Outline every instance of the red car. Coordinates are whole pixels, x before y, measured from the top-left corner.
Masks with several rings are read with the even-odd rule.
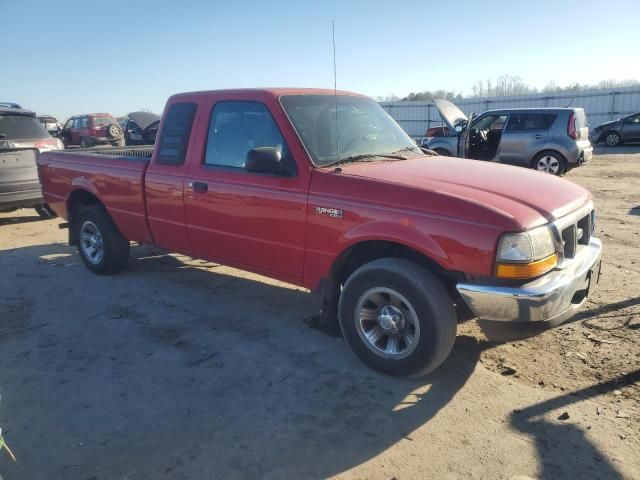
[[[563,322],[579,309],[599,279],[602,244],[594,234],[594,214],[590,192],[570,181],[517,167],[424,154],[375,101],[353,93],[303,89],[271,89],[198,92],[173,95],[167,102],[155,146],[123,150],[45,152],[38,160],[45,199],[57,214],[68,219],[70,243],[76,245],[87,269],[99,274],[113,274],[127,268],[131,241],[149,244],[258,273],[311,289],[323,321],[338,321],[345,339],[363,361],[375,369],[394,375],[420,375],[435,369],[447,358],[455,340],[457,323],[456,308],[465,305],[480,319],[508,322]]]
[[[89,148],[98,145],[109,145],[121,147],[125,145],[125,141],[122,129],[114,117],[106,113],[96,113],[92,114],[80,115],[73,116],[66,122],[60,136],[66,147],[73,146],[79,146],[83,148]]]

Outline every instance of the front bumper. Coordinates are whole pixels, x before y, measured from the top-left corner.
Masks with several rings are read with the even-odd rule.
[[[469,283],[458,283],[457,289],[464,301],[478,318],[485,320],[512,322],[546,322],[556,325],[570,318],[581,308],[593,288],[599,282],[602,244],[598,238],[593,237],[588,245],[584,246],[576,257],[566,264],[526,284],[516,287],[481,285]]]

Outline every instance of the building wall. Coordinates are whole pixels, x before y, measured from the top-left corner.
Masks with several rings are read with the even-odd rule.
[[[475,98],[466,99],[455,103],[468,115],[474,113],[479,114],[487,110],[501,108],[536,107],[581,107],[585,109],[590,126],[594,127],[606,121],[616,119],[640,111],[640,88],[636,87],[605,89],[570,92],[544,93],[507,97]],[[407,102],[397,101],[395,102],[380,102],[381,106],[399,123],[410,136],[416,138],[423,137],[428,127],[442,125],[438,111],[430,101],[421,101]]]

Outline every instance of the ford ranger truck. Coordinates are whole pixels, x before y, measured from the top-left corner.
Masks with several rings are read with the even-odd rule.
[[[163,249],[243,269],[310,289],[324,321],[336,319],[349,346],[368,366],[391,375],[418,376],[434,370],[447,358],[455,341],[457,324],[456,305],[465,305],[480,319],[505,322],[543,322],[555,325],[569,318],[581,307],[599,278],[602,245],[595,235],[595,216],[590,192],[572,182],[540,172],[510,166],[434,156],[421,150],[374,100],[354,93],[307,89],[258,89],[196,92],[173,95],[167,102],[154,147],[51,152],[41,154],[38,162],[45,200],[58,215],[67,219],[70,244],[75,245],[85,266],[96,274],[114,274],[127,268],[131,242],[155,245]]]

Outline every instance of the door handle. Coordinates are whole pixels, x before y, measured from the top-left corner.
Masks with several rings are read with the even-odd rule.
[[[196,193],[206,193],[208,190],[208,184],[204,182],[199,182],[195,181],[197,182],[190,182],[188,183],[188,187],[194,191]]]
[[[532,137],[535,139],[540,139],[544,138],[543,135],[539,134],[537,134]]]

